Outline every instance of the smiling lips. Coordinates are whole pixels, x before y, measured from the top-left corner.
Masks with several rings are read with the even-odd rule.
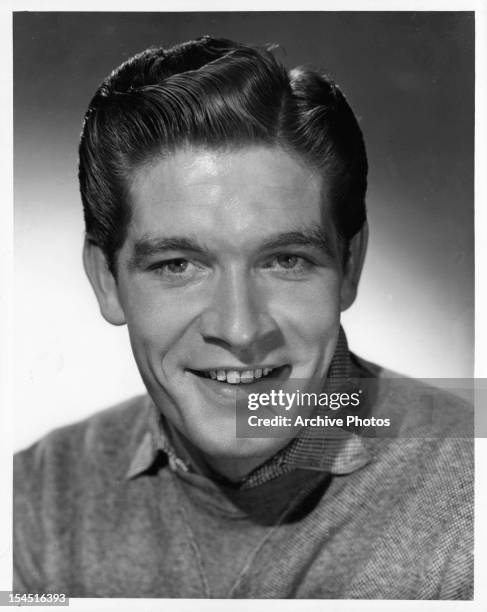
[[[275,368],[265,367],[267,368],[261,368],[244,370],[226,369],[219,369],[199,372],[203,377],[210,378],[217,381],[232,384],[248,384],[269,375]]]

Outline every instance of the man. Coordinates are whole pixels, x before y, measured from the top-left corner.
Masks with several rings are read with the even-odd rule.
[[[470,441],[449,434],[419,436],[409,383],[387,384],[382,370],[350,354],[339,316],[355,299],[367,241],[365,206],[367,163],[361,131],[343,94],[329,79],[314,70],[296,69],[288,73],[270,53],[224,40],[206,37],[165,50],[149,49],[120,66],[101,84],[86,114],[80,147],[79,177],[86,222],[84,265],[105,319],[115,325],[127,324],[136,362],[149,394],[57,431],[15,457],[15,591],[64,593],[72,597],[130,597],[467,599],[472,597],[472,457]],[[328,392],[343,380],[360,380],[372,390],[358,412],[361,418],[394,421],[396,438],[366,437],[344,427],[305,427],[284,435],[238,435],[238,420],[245,411],[238,395],[299,386],[299,393]],[[443,395],[444,414],[459,412],[455,400]],[[325,414],[320,403],[313,414]]]

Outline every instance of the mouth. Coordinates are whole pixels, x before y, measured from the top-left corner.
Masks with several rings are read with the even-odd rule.
[[[222,368],[199,370],[189,369],[188,371],[202,379],[207,379],[219,383],[230,385],[244,385],[266,380],[279,379],[289,366],[284,364],[283,366],[260,367],[243,369]]]

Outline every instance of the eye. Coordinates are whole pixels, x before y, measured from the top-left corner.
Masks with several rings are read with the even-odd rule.
[[[147,267],[147,271],[151,274],[154,281],[161,284],[166,287],[180,287],[189,286],[204,280],[211,271],[211,268],[206,265],[201,261],[189,259],[185,257],[173,257],[168,259],[155,262]]]
[[[186,259],[182,258],[174,258],[174,259],[158,262],[152,265],[149,269],[156,272],[157,274],[168,277],[173,276],[181,276],[186,275],[191,272],[191,267],[194,265]]]
[[[189,263],[187,260],[181,258],[175,259],[165,262],[161,264],[160,268],[172,274],[182,274],[187,270]]]
[[[281,276],[284,278],[304,278],[311,272],[315,265],[310,259],[302,255],[293,253],[283,253],[273,256],[266,261],[263,267],[273,273]]]
[[[267,263],[265,267],[283,271],[296,271],[300,270],[302,271],[310,269],[314,264],[308,258],[301,255],[290,253],[283,253],[272,257]]]
[[[303,259],[303,258],[296,255],[280,255],[275,258],[279,266],[286,269],[292,269],[296,267]]]

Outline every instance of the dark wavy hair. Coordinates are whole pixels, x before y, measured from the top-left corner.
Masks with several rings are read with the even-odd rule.
[[[270,51],[206,36],[168,49],[150,48],[134,56],[112,72],[96,91],[85,116],[79,149],[79,177],[87,238],[103,250],[110,268],[114,273],[116,252],[123,246],[131,214],[128,192],[129,180],[135,169],[154,156],[169,154],[178,148],[190,145],[214,148],[256,145],[278,146],[300,157],[326,177],[333,218],[339,237],[346,243],[360,230],[366,218],[365,197],[367,182],[367,160],[362,134],[351,108],[335,83],[318,71],[306,68],[296,68],[287,72]]]

